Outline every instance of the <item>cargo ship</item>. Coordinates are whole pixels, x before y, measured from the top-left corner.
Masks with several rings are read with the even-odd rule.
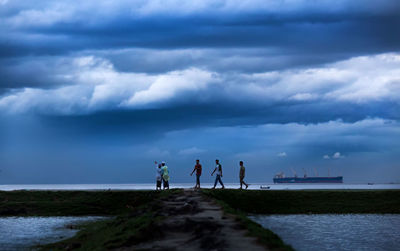
[[[275,183],[343,183],[343,176],[339,176],[331,177],[330,176],[326,177],[317,177],[319,176],[312,177],[308,177],[305,173],[304,177],[297,177],[299,176],[295,175],[292,177],[285,177],[283,173],[279,173],[278,175],[277,173],[273,179],[274,184]]]

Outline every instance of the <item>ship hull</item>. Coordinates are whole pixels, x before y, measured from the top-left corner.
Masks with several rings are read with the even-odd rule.
[[[343,178],[342,176],[339,176],[335,177],[307,177],[303,178],[299,177],[292,177],[278,178],[274,178],[273,181],[275,183],[343,183]]]

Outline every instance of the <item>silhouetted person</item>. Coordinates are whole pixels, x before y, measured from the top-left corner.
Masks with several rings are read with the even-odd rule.
[[[156,160],[155,162],[156,168],[156,190],[161,190],[162,176],[161,164],[158,164]]]
[[[222,186],[222,189],[224,189],[224,185],[221,179],[222,175],[223,176],[222,172],[222,168],[221,164],[220,164],[218,159],[216,159],[216,166],[213,172],[212,171],[211,177],[216,171],[216,177],[214,185],[215,186],[211,189],[215,189],[215,188],[217,184],[218,181]]]
[[[196,164],[191,174],[190,173],[191,177],[196,170],[196,184],[194,188],[196,189],[200,189],[200,178],[202,171],[202,167],[199,161],[199,159],[197,159],[196,162]]]
[[[240,189],[242,189],[242,188],[243,183],[246,187],[246,189],[247,189],[249,185],[244,182],[245,172],[245,168],[243,164],[243,161],[241,161],[239,162],[240,166],[240,170],[239,174],[240,182]]]
[[[165,162],[163,161],[161,165],[162,175],[163,185],[163,189],[169,189],[169,181],[170,177],[169,176],[169,172],[168,167],[167,167]]]

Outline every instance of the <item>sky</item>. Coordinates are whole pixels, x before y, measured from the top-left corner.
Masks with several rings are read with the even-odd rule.
[[[165,161],[170,168],[171,182],[195,182],[189,175],[198,157],[203,165],[203,182],[213,182],[211,175],[216,157],[221,161],[225,182],[238,182],[239,160],[245,161],[247,182],[271,183],[274,175],[282,170],[288,177],[291,173],[325,176],[343,175],[345,183],[386,182],[400,182],[400,2],[396,0],[327,0],[181,1],[175,0],[49,1],[0,0],[0,184],[63,183],[151,183],[155,181],[154,161]]]

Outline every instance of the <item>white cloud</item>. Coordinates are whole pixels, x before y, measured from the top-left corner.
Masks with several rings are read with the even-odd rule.
[[[73,114],[88,113],[100,110],[114,109],[120,107],[136,109],[146,107],[154,107],[163,102],[174,100],[176,96],[188,92],[194,93],[218,81],[215,74],[198,69],[189,69],[181,71],[175,71],[157,75],[119,72],[115,70],[113,65],[108,61],[104,59],[90,56],[76,58],[71,61],[63,62],[71,65],[67,75],[58,73],[58,78],[64,79],[76,83],[73,85],[60,87],[52,89],[26,88],[15,91],[11,94],[0,97],[0,108],[11,113],[19,113],[33,111],[44,113],[67,114]]]
[[[183,155],[193,155],[202,153],[206,151],[207,150],[196,148],[198,147],[193,147],[189,148],[183,149],[178,152],[178,154]]]
[[[62,21],[66,22],[71,21],[74,17],[74,10],[66,6],[59,5],[59,6],[48,8],[41,10],[33,9],[21,10],[18,14],[7,19],[5,21],[8,25],[15,26],[20,26],[24,27],[29,26],[49,26],[58,22],[62,22]]]
[[[165,158],[170,156],[170,152],[167,150],[160,149],[160,148],[155,147],[150,149],[146,152],[146,156],[154,158],[154,160],[159,161],[160,158]]]
[[[333,156],[325,155],[323,157],[323,159],[332,159],[330,158],[335,159],[340,159],[345,157],[339,152],[337,152],[332,155]]]
[[[344,158],[343,154],[342,156],[340,152],[337,152],[333,154],[332,158],[337,159]]]
[[[298,93],[294,95],[289,98],[290,100],[301,101],[306,101],[316,99],[318,98],[318,95],[317,94],[303,93]]]
[[[225,92],[229,95],[234,96],[239,93],[250,97],[258,102],[267,102],[272,103],[286,100],[295,101],[307,101],[320,100],[328,102],[339,102],[366,103],[372,101],[376,101],[389,100],[399,102],[400,98],[400,54],[396,53],[388,53],[377,55],[356,57],[316,68],[276,71],[253,74],[235,74],[235,81],[231,75],[225,80],[226,84]]]
[[[285,152],[281,152],[276,155],[279,157],[287,157],[287,153]]]
[[[122,102],[122,106],[131,107],[139,106],[148,104],[152,103],[156,103],[170,99],[180,92],[189,91],[195,92],[201,89],[205,88],[211,83],[214,77],[212,73],[204,71],[197,69],[187,69],[189,70],[169,72],[171,73],[158,76],[152,84],[146,89],[135,92],[127,101]]]
[[[31,111],[66,114],[75,113],[88,113],[100,110],[115,109],[136,109],[164,107],[170,103],[179,104],[198,102],[215,102],[215,98],[221,101],[232,102],[239,105],[243,102],[255,102],[261,105],[266,105],[288,101],[292,102],[321,100],[325,102],[343,102],[364,103],[372,101],[392,101],[400,104],[400,54],[389,53],[373,56],[357,57],[318,68],[295,70],[277,71],[253,74],[231,73],[218,73],[196,68],[157,74],[148,74],[117,71],[111,62],[102,58],[91,56],[79,57],[62,61],[55,65],[60,66],[55,72],[53,78],[75,84],[68,86],[63,86],[50,89],[31,88],[15,89],[0,97],[0,109],[10,112],[22,112]]]

